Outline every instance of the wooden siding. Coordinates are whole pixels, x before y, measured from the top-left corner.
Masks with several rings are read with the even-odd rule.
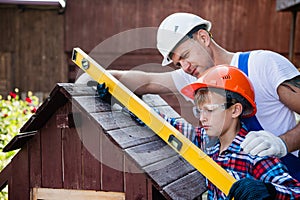
[[[221,0],[199,1],[189,0],[185,1],[175,0],[171,3],[168,1],[120,0],[73,0],[68,2],[64,13],[59,14],[57,10],[49,10],[42,6],[31,8],[4,4],[0,4],[0,56],[1,60],[0,65],[0,94],[7,93],[17,87],[22,91],[28,91],[48,93],[57,82],[73,82],[78,74],[78,69],[70,60],[72,49],[77,46],[88,52],[100,52],[96,57],[98,62],[110,69],[139,69],[149,71],[159,71],[172,70],[160,67],[162,58],[155,47],[155,29],[166,16],[175,12],[192,12],[212,21],[212,32],[215,40],[225,48],[231,51],[244,51],[254,49],[266,49],[275,51],[287,57],[289,50],[290,27],[292,16],[290,12],[276,12],[276,0]],[[295,43],[295,55],[293,63],[300,68],[300,28],[300,18],[298,17],[296,22]],[[154,29],[133,37],[123,36],[113,44],[111,40],[113,36],[146,27],[153,27]],[[131,45],[137,45],[135,49],[125,49]],[[176,101],[167,101],[175,105],[179,105]],[[142,48],[147,44],[149,48]],[[112,48],[115,52],[109,52]],[[109,42],[103,46],[104,42]]]
[[[86,51],[91,51],[99,44],[115,35],[125,31],[143,27],[157,27],[162,20],[168,15],[174,12],[191,12],[199,15],[209,20],[213,23],[212,32],[216,41],[230,51],[241,51],[253,49],[269,49],[280,53],[286,56],[288,55],[289,34],[291,19],[291,14],[287,12],[276,12],[276,0],[257,0],[253,1],[245,0],[231,0],[223,1],[219,0],[203,1],[184,1],[175,0],[171,3],[168,1],[141,1],[137,0],[121,1],[101,1],[91,0],[89,1],[79,1],[68,2],[68,9],[66,13],[66,26],[65,33],[66,37],[65,46],[66,51],[70,51],[75,46],[79,46]],[[147,55],[140,55],[141,59],[127,59],[132,64],[131,68],[137,66],[138,62],[144,58],[149,64],[149,60],[160,63],[159,55],[156,50],[153,50],[153,54],[149,54],[148,60],[146,59]],[[155,34],[150,37],[144,38],[133,42],[141,43],[145,39],[150,39],[155,45]],[[300,59],[300,45],[296,46],[297,62],[299,67]],[[295,42],[300,41],[300,29],[297,28]],[[123,66],[116,63],[112,66],[117,67]],[[296,24],[300,25],[299,17]],[[122,43],[120,43],[118,48],[122,48]]]
[[[21,9],[21,7],[0,4],[0,51],[1,61],[3,61],[3,54],[8,56],[4,57],[6,61],[0,63],[0,72],[4,68],[6,68],[6,73],[9,73],[5,79],[1,77],[1,81],[9,81],[9,83],[4,90],[1,86],[0,94],[4,94],[12,91],[15,87],[19,88],[20,92],[27,91],[50,93],[52,87],[58,82],[67,82],[67,65],[63,47],[64,41],[64,20],[64,16],[59,14],[57,10],[46,10],[43,6],[32,9]]]

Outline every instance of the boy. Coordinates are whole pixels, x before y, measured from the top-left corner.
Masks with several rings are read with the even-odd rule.
[[[231,188],[229,198],[242,199],[252,199],[258,197],[262,198],[267,197],[274,199],[300,199],[300,183],[298,182],[289,175],[285,167],[277,157],[262,157],[246,154],[240,146],[247,133],[247,129],[241,121],[241,118],[252,117],[256,112],[256,108],[253,87],[246,75],[235,67],[220,65],[207,70],[197,81],[183,88],[182,93],[188,97],[194,99],[195,105],[195,116],[199,118],[201,125],[202,126],[194,129],[188,124],[164,117],[165,119],[182,132],[198,146],[202,149],[229,173],[239,181]],[[208,199],[225,199],[226,195],[208,181]],[[212,142],[207,138],[217,138],[216,142],[211,146],[207,145]]]

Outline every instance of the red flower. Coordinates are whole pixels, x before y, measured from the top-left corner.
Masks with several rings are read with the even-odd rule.
[[[34,107],[31,111],[31,113],[35,113],[37,109]]]
[[[28,97],[26,97],[25,101],[29,103],[32,103],[32,100]]]
[[[24,116],[27,112],[27,109],[26,109],[24,110],[23,111]]]
[[[7,117],[8,115],[6,112],[3,116],[3,118]]]
[[[16,98],[17,94],[13,92],[9,92],[11,93],[9,94],[12,98]]]

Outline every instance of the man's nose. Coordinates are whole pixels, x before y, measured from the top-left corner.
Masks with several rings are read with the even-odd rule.
[[[191,63],[184,59],[180,61],[180,64],[183,70],[187,73],[189,73],[190,69]]]

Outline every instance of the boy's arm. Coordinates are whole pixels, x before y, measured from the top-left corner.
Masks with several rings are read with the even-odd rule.
[[[263,156],[268,155],[273,155],[279,157],[285,156],[288,152],[292,152],[300,149],[300,122],[295,127],[283,134],[278,137],[266,131],[260,131],[265,133],[261,134],[253,131],[248,133],[245,140],[243,141],[242,146],[246,152],[255,155]],[[289,108],[296,113],[300,114],[300,76],[296,76],[295,78],[288,80],[284,82],[278,86],[277,91],[280,101]]]
[[[285,167],[278,158],[274,157],[262,157],[264,158],[259,158],[259,161],[255,163],[253,170],[253,175],[256,179],[260,179],[262,181],[266,183],[270,183],[275,187],[276,193],[276,197],[273,199],[299,199],[300,197],[300,183],[293,178],[288,173],[288,172]]]
[[[234,183],[229,192],[227,199],[245,200],[260,199],[265,199],[263,198],[272,199],[300,199],[300,183],[291,177],[277,158],[273,157],[264,158],[260,157],[256,163],[253,163],[252,176],[255,178],[245,178],[241,179]]]

